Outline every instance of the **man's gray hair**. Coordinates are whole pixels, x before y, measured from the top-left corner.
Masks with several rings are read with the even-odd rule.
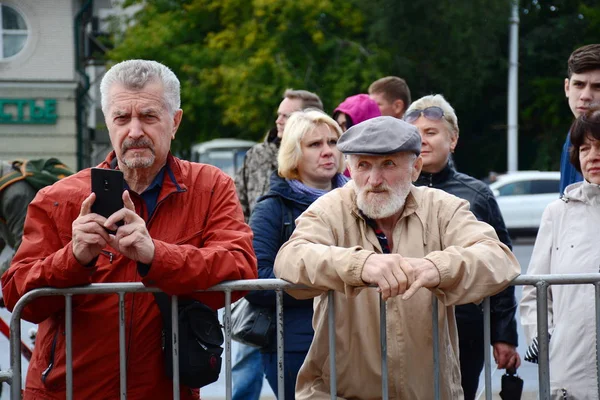
[[[169,68],[162,64],[155,61],[147,60],[128,60],[119,63],[110,68],[103,77],[100,86],[102,111],[106,114],[110,103],[109,92],[112,86],[116,83],[124,86],[129,89],[140,90],[149,83],[162,83],[164,90],[164,102],[168,111],[172,116],[180,107],[180,83],[177,77]]]

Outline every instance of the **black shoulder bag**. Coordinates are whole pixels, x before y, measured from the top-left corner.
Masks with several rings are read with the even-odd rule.
[[[262,348],[269,348],[273,346],[272,340],[275,335],[276,320],[273,311],[271,307],[257,305],[249,302],[244,297],[233,305],[231,316],[232,332],[232,338],[237,341],[252,346]],[[281,208],[282,217],[280,245],[286,242],[290,237],[293,232],[295,225],[291,208],[286,206],[285,200],[281,197],[277,195],[267,195],[260,198],[259,202],[267,198],[272,197],[277,198]]]
[[[179,354],[179,375],[181,384],[193,388],[200,388],[217,381],[221,369],[224,337],[217,313],[209,307],[196,300],[185,300],[180,298],[178,304]],[[169,378],[173,379],[172,337],[171,318],[171,297],[161,291],[160,293],[153,293],[156,302],[160,310],[163,323],[163,330],[162,334],[163,348],[165,355],[166,373]]]

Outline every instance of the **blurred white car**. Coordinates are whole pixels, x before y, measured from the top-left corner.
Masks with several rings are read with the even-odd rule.
[[[560,172],[521,171],[499,175],[495,181],[489,185],[495,196],[506,225],[511,236],[524,235],[535,235],[539,227],[544,209],[551,202],[559,198]]]

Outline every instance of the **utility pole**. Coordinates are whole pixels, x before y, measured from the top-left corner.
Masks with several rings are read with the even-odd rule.
[[[512,0],[512,14],[510,19],[509,58],[508,93],[508,104],[507,159],[507,172],[513,172],[518,170],[518,59],[519,25],[519,0]]]

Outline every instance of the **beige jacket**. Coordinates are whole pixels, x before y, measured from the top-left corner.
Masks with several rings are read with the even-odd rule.
[[[297,226],[291,238],[279,251],[274,267],[276,276],[291,282],[303,284],[317,289],[291,292],[297,298],[315,297],[313,325],[316,335],[297,379],[296,399],[329,399],[329,364],[327,290],[335,289],[337,394],[339,399],[381,399],[381,356],[379,340],[379,294],[373,289],[366,289],[360,276],[367,256],[382,251],[374,232],[359,214],[352,182],[321,197],[296,221]],[[407,257],[424,257],[433,262],[440,271],[441,283],[434,292],[439,302],[439,331],[440,335],[441,391],[442,399],[455,400],[463,397],[460,381],[457,332],[453,305],[476,302],[505,288],[520,272],[518,261],[506,246],[499,241],[492,227],[476,220],[465,201],[439,190],[423,187],[412,187],[404,212],[393,233],[394,252]],[[387,343],[390,399],[433,400],[432,291],[421,289],[407,302],[398,297],[387,300]]]

